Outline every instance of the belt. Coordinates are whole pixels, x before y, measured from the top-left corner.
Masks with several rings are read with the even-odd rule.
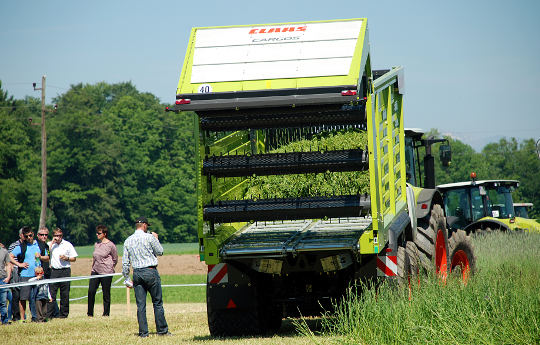
[[[70,269],[70,267],[59,268],[55,268],[51,267],[52,270],[59,270]]]
[[[157,266],[148,266],[148,267],[134,268],[137,269],[148,269],[146,268],[151,269],[157,269]]]

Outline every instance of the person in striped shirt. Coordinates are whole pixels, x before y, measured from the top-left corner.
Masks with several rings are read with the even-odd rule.
[[[161,281],[160,276],[157,270],[158,261],[157,256],[163,256],[163,248],[158,239],[158,235],[154,232],[148,233],[148,227],[150,225],[145,217],[138,217],[135,223],[136,228],[134,233],[125,240],[122,259],[122,272],[125,279],[125,285],[130,288],[134,288],[137,307],[137,316],[139,327],[139,336],[144,338],[149,336],[146,314],[146,299],[147,293],[150,293],[153,304],[157,335],[171,335],[165,317],[163,305]],[[130,265],[133,269],[133,280],[129,278],[130,270]]]

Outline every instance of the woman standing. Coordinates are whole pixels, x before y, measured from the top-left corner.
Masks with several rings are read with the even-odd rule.
[[[102,225],[98,225],[96,228],[96,232],[97,240],[93,254],[93,262],[91,275],[114,274],[114,269],[118,261],[117,249],[114,243],[108,239],[108,230],[106,226]],[[94,313],[95,294],[100,283],[101,283],[103,294],[103,316],[109,316],[110,312],[110,297],[112,276],[104,277],[90,279],[88,293],[88,308],[87,315],[92,317]]]

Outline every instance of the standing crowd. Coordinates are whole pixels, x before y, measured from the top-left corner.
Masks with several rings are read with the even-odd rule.
[[[59,228],[54,229],[52,240],[48,240],[49,232],[47,227],[40,228],[37,234],[37,239],[34,239],[34,233],[30,227],[24,226],[19,231],[19,239],[7,247],[0,243],[0,284],[32,282],[43,279],[71,277],[71,264],[76,261],[78,255],[73,245],[63,238],[63,231]],[[67,318],[69,314],[69,304],[70,282],[59,282],[48,284],[40,284],[0,289],[0,315],[2,324],[18,321],[44,322],[53,318]],[[95,231],[98,241],[95,245],[91,275],[114,273],[114,268],[118,261],[117,247],[107,238],[108,228],[100,224]],[[104,317],[110,314],[110,292],[112,276],[90,279],[88,294],[88,316],[93,316],[94,305],[97,288],[101,284],[103,292]],[[60,308],[56,298],[59,292],[60,298]],[[27,318],[27,308],[30,312]]]
[[[37,280],[71,276],[71,263],[76,261],[78,255],[72,244],[63,238],[63,230],[57,227],[53,232],[53,240],[48,240],[49,230],[45,227],[40,227],[35,240],[33,230],[27,226],[23,226],[19,231],[19,239],[11,244],[7,249],[0,243],[0,278],[2,278],[2,284],[32,282]],[[69,282],[58,282],[60,283],[27,285],[8,289],[0,289],[0,311],[2,323],[6,324],[12,321],[21,321],[43,322],[53,318],[66,318],[69,313],[69,292],[70,286]],[[60,309],[56,301],[57,290],[60,290]],[[27,318],[26,309],[30,309],[30,314]]]
[[[63,238],[63,231],[59,228],[54,229],[52,240],[48,241],[49,231],[47,227],[40,227],[35,240],[34,233],[30,227],[25,226],[19,230],[19,239],[11,244],[7,249],[0,242],[0,285],[22,282],[32,282],[44,279],[71,277],[71,264],[76,261],[78,255],[73,245]],[[135,294],[140,337],[149,337],[146,315],[146,295],[150,293],[154,310],[157,335],[170,335],[164,312],[160,276],[157,270],[158,261],[157,256],[163,255],[163,249],[155,232],[148,233],[149,221],[144,217],[139,217],[135,222],[135,232],[125,240],[122,267],[125,286],[135,289]],[[13,321],[28,320],[26,315],[27,305],[30,312],[32,322],[44,322],[53,318],[67,318],[69,313],[69,304],[70,282],[57,282],[48,284],[38,284],[7,288],[0,288],[0,312],[2,325]],[[96,228],[97,241],[94,246],[91,276],[113,274],[118,260],[117,246],[108,238],[108,228],[99,224]],[[96,292],[100,283],[103,291],[103,316],[109,316],[110,311],[112,275],[90,279],[88,291],[88,303],[87,316],[93,317]],[[60,308],[56,299],[59,290],[60,296]],[[133,281],[128,275],[133,268]]]

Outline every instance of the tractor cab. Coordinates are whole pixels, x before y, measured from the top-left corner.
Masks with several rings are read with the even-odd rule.
[[[495,229],[511,229],[515,228],[515,213],[512,198],[512,191],[519,186],[519,182],[515,180],[485,180],[475,181],[476,173],[471,174],[472,181],[445,184],[437,186],[443,195],[448,224],[452,229],[471,229],[477,227]]]
[[[533,207],[533,203],[515,203],[513,204],[514,208],[514,211],[516,215],[516,217],[519,217],[528,219],[530,218],[529,213],[529,209],[530,211]]]
[[[449,166],[451,161],[451,148],[447,139],[438,139],[431,136],[424,138],[424,131],[417,128],[405,128],[405,149],[407,181],[413,186],[434,189],[436,184],[435,179],[435,175],[434,158],[432,154],[432,144],[441,143],[439,147],[439,159],[444,167]],[[423,159],[420,159],[420,148],[424,149]],[[420,165],[423,160],[423,166]]]

